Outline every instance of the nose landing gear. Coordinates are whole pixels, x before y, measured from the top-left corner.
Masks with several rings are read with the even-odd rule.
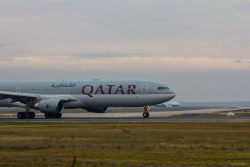
[[[144,108],[144,113],[142,114],[144,118],[150,117],[149,116],[148,110],[150,109],[150,106],[148,104],[147,107]]]

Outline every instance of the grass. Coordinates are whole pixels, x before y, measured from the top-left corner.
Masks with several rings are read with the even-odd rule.
[[[250,150],[241,151],[237,150],[209,149],[172,149],[160,148],[157,146],[185,146],[227,148],[250,148],[249,137],[250,139],[250,123],[223,122],[201,123],[203,122],[155,123],[151,123],[101,122],[16,122],[14,123],[0,123],[0,145],[5,146],[21,146],[25,145],[30,146],[62,145],[86,145],[99,146],[103,145],[108,146],[121,146],[121,148],[92,147],[88,148],[43,148],[38,150],[26,149],[9,149],[11,148],[0,149],[0,158],[4,156],[46,157],[53,158],[72,159],[75,155],[78,160],[101,161],[109,162],[152,165],[201,166],[209,166],[228,165],[236,163],[243,163],[250,167]],[[0,161],[0,166],[71,166],[71,162],[45,161],[36,161],[21,159],[6,159]],[[139,148],[136,146],[153,146],[157,148]],[[128,147],[124,148],[122,146],[131,146],[132,144],[135,148]],[[74,166],[84,166],[78,163]]]
[[[238,110],[233,112],[238,113],[247,113],[248,112],[249,114],[250,110]]]

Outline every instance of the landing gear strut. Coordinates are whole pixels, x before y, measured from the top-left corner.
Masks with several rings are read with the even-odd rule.
[[[148,104],[147,107],[144,108],[143,118],[144,117],[145,118],[149,117],[149,115],[148,111],[150,108],[150,106]]]
[[[26,118],[34,118],[35,117],[35,113],[33,112],[18,112],[17,116],[19,119]]]
[[[45,113],[45,118],[61,118],[62,114],[60,113],[55,113],[53,114],[49,113]]]

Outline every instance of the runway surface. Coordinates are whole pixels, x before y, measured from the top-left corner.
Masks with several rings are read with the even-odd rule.
[[[176,117],[173,116],[169,117],[152,117],[146,118],[140,117],[142,118],[134,117],[136,118],[130,117],[123,117],[119,118],[109,117],[80,117],[82,118],[76,117],[71,117],[69,118],[65,117],[58,119],[34,118],[36,119],[19,119],[14,117],[10,118],[11,117],[4,118],[0,118],[0,122],[40,122],[67,121],[98,121],[117,122],[250,122],[250,117],[202,117],[174,116]]]
[[[160,111],[154,112],[156,111],[149,112],[151,117],[145,118],[142,117],[142,111],[141,113],[135,112],[137,113],[69,113],[63,114],[62,118],[58,119],[46,119],[42,113],[36,114],[36,117],[33,119],[18,119],[16,116],[12,117],[0,117],[0,122],[40,122],[63,121],[100,121],[123,122],[201,122],[207,121],[210,122],[250,122],[250,117],[192,117],[192,115],[197,114],[207,113],[226,112],[233,111],[241,109],[250,109],[245,107],[244,108],[224,109],[209,109],[178,111]],[[180,116],[175,116],[178,115]]]

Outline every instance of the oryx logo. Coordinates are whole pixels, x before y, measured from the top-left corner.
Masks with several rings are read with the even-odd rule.
[[[45,102],[46,106],[46,110],[47,109],[51,107],[46,103]]]

